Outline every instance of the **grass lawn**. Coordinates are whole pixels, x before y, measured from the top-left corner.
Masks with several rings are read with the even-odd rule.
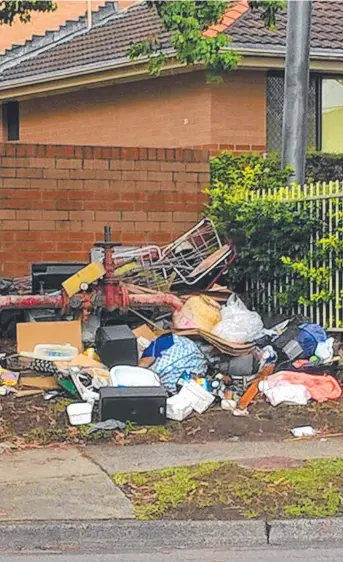
[[[322,459],[306,461],[301,468],[264,472],[245,469],[233,463],[227,462],[204,463],[188,467],[173,468],[142,473],[118,474],[114,475],[114,481],[133,503],[136,517],[141,520],[156,519],[227,519],[258,518],[263,519],[293,517],[325,517],[341,515],[343,511],[343,459]]]

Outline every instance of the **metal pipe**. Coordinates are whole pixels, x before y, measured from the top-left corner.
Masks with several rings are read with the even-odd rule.
[[[89,31],[92,27],[92,0],[88,0],[87,5],[87,27]]]
[[[59,309],[63,308],[63,300],[62,295],[55,296],[47,295],[8,295],[6,296],[0,296],[0,311],[7,309],[34,309],[39,308],[54,309]]]
[[[129,295],[129,300],[130,306],[138,305],[143,306],[166,306],[171,309],[175,312],[179,311],[183,307],[183,303],[177,296],[170,293],[154,293],[150,295]]]
[[[138,305],[145,306],[143,305],[162,306],[166,306],[170,308],[175,312],[181,310],[183,303],[177,296],[170,293],[157,292],[152,294],[129,294],[129,302],[130,306]]]
[[[305,183],[305,171],[307,140],[308,103],[309,81],[309,70],[312,0],[288,0],[287,41],[285,71],[285,79],[282,138],[282,166],[289,164],[295,170],[290,179],[301,184]]]
[[[0,311],[7,309],[30,309],[41,308],[62,309],[64,304],[62,295],[55,296],[43,295],[9,295],[7,296],[0,296]],[[142,294],[136,295],[130,294],[128,297],[129,304],[132,306],[165,306],[175,311],[181,310],[183,303],[178,297],[169,293],[158,292],[153,294]]]

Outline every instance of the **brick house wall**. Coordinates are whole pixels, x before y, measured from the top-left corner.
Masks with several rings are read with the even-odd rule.
[[[250,151],[264,151],[266,143],[266,72],[240,70],[228,74],[222,84],[207,84],[203,72],[193,72],[172,76],[73,92],[66,94],[25,100],[20,102],[20,142],[27,143],[62,144],[90,144],[96,146],[200,147],[211,150],[227,148],[235,152]]]
[[[95,241],[103,239],[103,227],[109,223],[112,228],[113,240],[130,245],[149,243],[166,244],[191,227],[200,217],[206,197],[202,191],[209,182],[209,155],[207,151],[174,149],[134,148],[1,144],[0,149],[0,275],[11,276],[28,275],[30,263],[42,261],[83,261],[88,259],[90,248]]]

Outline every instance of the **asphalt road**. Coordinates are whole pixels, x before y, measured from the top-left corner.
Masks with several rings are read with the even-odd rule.
[[[58,554],[31,554],[11,555],[1,554],[1,562],[90,562],[144,562],[187,562],[227,562],[332,562],[341,562],[343,558],[343,545],[335,547],[328,545],[321,545],[316,548],[277,548],[273,547],[253,549],[231,549],[223,551],[203,550],[168,550],[157,552],[140,552],[104,554],[84,553],[76,552],[69,554],[62,553]]]

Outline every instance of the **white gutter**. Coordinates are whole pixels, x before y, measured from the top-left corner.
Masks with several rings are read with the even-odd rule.
[[[115,61],[108,61],[100,64],[96,63],[75,67],[68,71],[63,70],[43,75],[40,74],[17,80],[13,80],[1,83],[0,80],[0,91],[19,86],[23,86],[33,84],[37,84],[52,81],[56,79],[71,78],[75,76],[85,75],[94,71],[98,72],[125,67],[130,67],[148,62],[148,57],[142,57],[136,60],[132,60],[127,57],[123,57]],[[165,54],[170,55],[174,52],[172,49],[168,49]],[[180,64],[177,66],[185,66]]]
[[[13,88],[35,84],[45,83],[60,79],[66,79],[86,75],[93,72],[103,72],[107,70],[114,70],[126,67],[132,67],[144,64],[148,62],[148,57],[141,57],[133,61],[127,57],[123,57],[114,61],[109,61],[101,63],[95,63],[72,68],[71,70],[63,70],[43,75],[39,74],[25,78],[0,83],[0,99],[1,97],[1,91],[5,91]],[[250,48],[240,48],[238,51],[240,55],[250,57],[254,56],[260,58],[279,58],[285,56],[285,51],[280,49],[276,50],[258,50]],[[332,54],[325,52],[313,52],[311,56],[311,61],[321,60],[343,62],[343,52],[339,52]],[[165,54],[171,58],[175,51],[171,48],[165,50]],[[181,68],[185,66],[177,62],[172,68]],[[223,50],[230,50],[226,48]]]
[[[236,50],[242,55],[261,57],[285,57],[286,52],[286,48],[280,49],[281,48],[273,49],[259,49],[249,48],[243,47]],[[336,60],[338,61],[343,60],[343,51],[334,51],[332,52],[328,51],[316,50],[311,52],[310,56],[312,60]],[[229,51],[229,48],[224,48],[223,51]]]

